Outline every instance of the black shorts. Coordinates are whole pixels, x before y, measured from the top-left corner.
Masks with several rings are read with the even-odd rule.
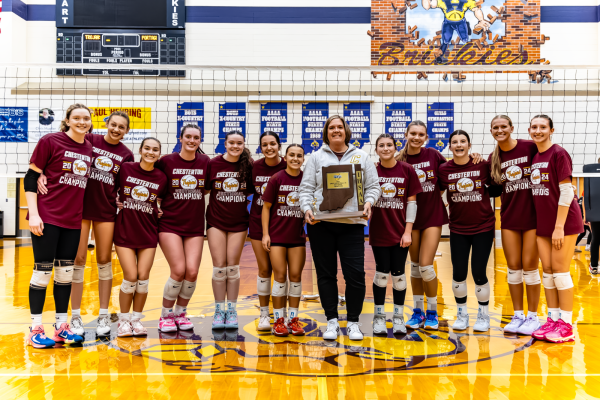
[[[288,249],[293,248],[302,247],[306,247],[306,243],[305,242],[303,243],[271,243],[271,247],[283,247]]]

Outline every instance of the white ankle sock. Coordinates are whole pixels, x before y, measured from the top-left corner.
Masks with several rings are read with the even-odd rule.
[[[225,306],[225,302],[223,301],[217,301],[219,302],[215,302],[215,311],[225,312],[226,311]]]
[[[168,316],[168,314],[173,313],[173,309],[172,308],[168,308],[162,307],[162,311],[161,316],[164,318]]]
[[[401,316],[403,316],[403,310],[404,306],[402,305],[400,305],[394,304],[394,315]]]
[[[68,319],[68,314],[66,313],[56,313],[55,317],[56,319],[56,323],[57,327],[60,327],[63,323],[67,323]]]
[[[72,309],[72,316],[78,316],[82,315],[80,313],[80,309]]]
[[[284,318],[284,309],[282,308],[280,309],[274,309],[273,311],[274,319],[275,321],[280,318]]]
[[[143,317],[143,316],[142,312],[135,312],[134,310],[132,318],[135,319],[142,319]]]
[[[555,323],[560,317],[560,309],[558,308],[548,308],[548,317],[552,319]]]
[[[566,311],[560,310],[560,319],[561,319],[566,323],[572,325],[572,311]]]
[[[458,309],[458,313],[461,314],[468,314],[467,305],[466,303],[462,304],[457,304]]]
[[[423,295],[413,295],[413,298],[414,308],[418,308],[422,310],[424,309],[424,300],[425,296]]]
[[[290,307],[289,310],[289,316],[290,320],[296,317],[298,317],[298,308],[294,308]]]
[[[268,315],[269,313],[269,306],[266,306],[262,307],[261,305],[260,310],[260,314],[263,315]]]
[[[40,325],[42,325],[42,314],[31,314],[32,326],[33,327]]]
[[[107,309],[100,308],[99,314],[100,316],[104,315],[108,315],[108,309],[106,308]]]
[[[174,312],[175,315],[180,315],[187,312],[187,306],[185,306],[175,305]]]
[[[432,296],[434,297],[427,297],[427,310],[430,310],[437,311],[437,296]]]
[[[532,311],[528,311],[527,318],[531,318],[537,320],[538,320],[538,317],[537,312]]]
[[[479,305],[479,309],[482,313],[482,314],[486,316],[489,315],[489,305]]]
[[[522,310],[515,310],[514,312],[514,316],[518,316],[525,317],[524,311]]]
[[[375,315],[384,315],[385,317],[385,309],[384,311],[385,306],[383,305],[375,305],[374,307]]]
[[[227,301],[227,310],[230,311],[236,311],[237,302],[235,301]]]

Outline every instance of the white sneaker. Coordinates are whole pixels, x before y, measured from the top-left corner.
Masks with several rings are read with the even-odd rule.
[[[480,311],[477,316],[477,320],[473,327],[473,331],[481,332],[485,332],[489,330],[490,328],[490,319],[489,315],[485,315]]]
[[[350,340],[358,341],[359,340],[363,340],[363,334],[360,329],[360,323],[354,322],[348,322],[347,325],[347,333]]]
[[[585,246],[585,251],[590,251],[590,245],[589,244]]]
[[[395,334],[402,333],[400,334],[405,334],[407,333],[407,329],[405,325],[404,318],[403,316],[399,315],[394,315],[393,318],[393,333]]]
[[[327,329],[325,333],[323,334],[323,338],[327,340],[335,340],[340,334],[340,329],[339,324],[337,319],[332,319],[328,321]]]
[[[386,319],[385,315],[380,315],[376,314],[373,318],[373,333],[377,335],[383,334],[387,335],[387,332]]]
[[[507,333],[517,333],[519,328],[525,323],[525,316],[523,315],[513,315],[511,322],[504,327],[504,332]]]
[[[539,329],[540,327],[539,319],[532,316],[533,317],[527,317],[527,318],[524,323],[520,326],[517,332],[518,334],[523,335],[531,336],[533,332]]]
[[[261,314],[259,318],[259,322],[257,328],[258,331],[270,331],[271,327],[270,318],[268,314]]]
[[[73,316],[71,320],[70,327],[71,325],[71,331],[75,334],[83,337],[85,333],[82,320],[80,316]]]
[[[110,318],[108,315],[102,315],[98,317],[96,330],[97,336],[110,336],[111,329],[111,325]]]
[[[456,319],[456,320],[452,326],[453,331],[454,330],[465,330],[468,328],[469,324],[469,314],[458,313]]]

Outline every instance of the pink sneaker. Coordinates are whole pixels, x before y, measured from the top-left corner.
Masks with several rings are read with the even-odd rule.
[[[574,340],[573,328],[571,324],[566,323],[560,318],[555,324],[555,328],[552,332],[547,332],[545,336],[546,341],[554,343],[559,343],[575,341]]]
[[[140,319],[136,318],[132,318],[131,320],[131,324],[133,333],[133,336],[147,336],[147,330],[143,325]],[[142,318],[144,317],[142,314]]]
[[[539,340],[546,340],[546,334],[554,330],[556,326],[557,322],[553,321],[551,318],[547,318],[547,322],[543,325],[537,330],[532,333],[532,337]]]
[[[27,344],[32,346],[35,348],[49,348],[54,347],[55,341],[48,338],[45,334],[44,329],[42,325],[38,325],[30,328],[30,333],[27,339]]]
[[[159,330],[164,333],[177,331],[177,326],[176,326],[173,313],[169,313],[166,317],[161,317],[159,321]]]
[[[71,331],[68,323],[62,323],[58,328],[56,324],[54,324],[55,330],[53,340],[58,343],[68,343],[66,344],[75,343],[80,343],[84,341],[83,337],[75,334]]]
[[[133,336],[133,332],[131,323],[129,319],[127,319],[119,318],[117,336],[120,337],[128,337]]]
[[[190,330],[194,328],[193,324],[188,317],[187,317],[185,312],[175,316],[175,322],[177,326],[180,330]]]

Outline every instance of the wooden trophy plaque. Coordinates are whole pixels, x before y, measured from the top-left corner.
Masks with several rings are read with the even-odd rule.
[[[313,210],[315,220],[322,221],[344,218],[352,218],[363,217],[364,203],[364,192],[362,168],[360,164],[346,164],[344,165],[333,165],[322,168],[323,186],[323,200],[319,207],[319,210]],[[342,209],[347,202],[354,197],[356,191],[358,202],[358,206],[356,211],[336,211]]]

